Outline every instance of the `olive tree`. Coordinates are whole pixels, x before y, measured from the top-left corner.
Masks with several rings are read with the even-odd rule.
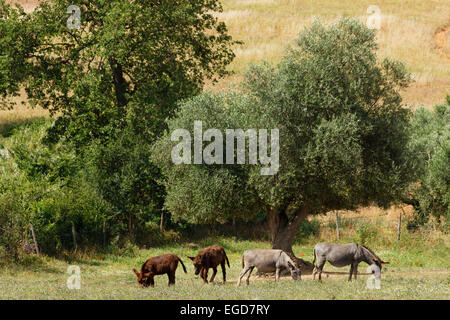
[[[164,173],[167,195],[164,206],[177,218],[194,222],[217,221],[222,222],[233,217],[248,218],[262,209],[266,212],[273,247],[292,252],[293,240],[298,228],[307,216],[339,209],[352,209],[373,203],[385,206],[399,198],[410,179],[408,172],[409,158],[406,146],[408,139],[407,129],[410,112],[403,106],[399,90],[409,85],[409,76],[401,63],[386,59],[379,61],[376,56],[375,32],[354,20],[344,19],[330,26],[316,22],[300,34],[295,46],[291,47],[280,63],[275,66],[265,63],[251,67],[245,74],[244,80],[238,89],[216,94],[206,93],[184,103],[174,119],[169,120],[169,130],[155,145],[154,158]],[[219,129],[225,138],[226,129],[279,129],[279,171],[272,175],[261,175],[262,163],[251,164],[247,154],[246,165],[219,163],[207,164],[190,162],[179,164],[173,163],[171,154],[180,142],[180,137],[171,137],[175,130],[183,128],[193,133],[194,121],[202,121],[203,132],[209,128]],[[218,145],[209,137],[204,138],[202,146],[204,153],[220,151],[220,148],[207,148],[213,144]]]

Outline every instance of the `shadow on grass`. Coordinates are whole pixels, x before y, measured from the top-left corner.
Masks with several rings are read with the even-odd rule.
[[[69,264],[83,265],[88,266],[101,266],[102,264],[98,261],[89,260],[77,259],[68,259],[63,261],[67,262]]]
[[[24,263],[24,261],[16,263],[12,263],[8,264],[8,268],[14,273],[29,272],[37,272],[37,271],[45,273],[60,274],[61,270],[58,268],[54,266],[48,264],[42,259],[35,257],[37,258],[31,259],[27,259]]]
[[[15,130],[21,127],[37,122],[41,122],[49,120],[44,117],[30,117],[32,118],[15,119],[17,120],[6,122],[4,123],[0,121],[0,138],[7,138],[11,136]]]

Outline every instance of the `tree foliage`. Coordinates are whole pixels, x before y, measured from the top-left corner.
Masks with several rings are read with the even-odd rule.
[[[447,96],[447,101],[441,105],[436,105],[432,111],[426,109],[422,107],[417,110],[411,120],[411,140],[409,146],[417,161],[414,170],[418,176],[418,183],[414,184],[412,190],[412,195],[413,201],[407,201],[416,204],[416,210],[418,214],[419,222],[424,222],[430,215],[436,217],[445,216],[448,220],[450,217],[450,189],[449,185],[450,177],[450,96]]]
[[[198,94],[205,80],[226,74],[225,66],[235,57],[230,47],[234,42],[228,34],[225,24],[219,21],[212,13],[223,10],[217,1],[198,0],[192,1],[181,0],[175,1],[143,0],[130,1],[116,0],[75,1],[61,0],[45,0],[31,13],[26,14],[21,8],[16,9],[0,0],[0,94],[3,98],[18,94],[20,86],[24,86],[29,101],[58,115],[53,131],[57,137],[62,133],[69,135],[74,142],[80,144],[111,136],[111,131],[120,130],[125,126],[127,117],[138,115],[136,130],[142,129],[149,138],[154,138],[164,127],[164,120],[172,115],[177,101]],[[67,9],[71,4],[81,8],[81,20],[79,29],[69,29],[66,23],[69,17]]]
[[[14,108],[13,98],[24,88],[29,104],[48,109],[55,120],[42,139],[47,146],[38,146],[44,153],[26,153],[34,148],[16,148],[16,160],[29,179],[33,179],[33,175],[56,182],[67,176],[68,182],[81,174],[81,185],[87,184],[111,207],[109,211],[117,232],[135,238],[138,227],[156,215],[160,216],[164,189],[154,182],[159,176],[159,169],[150,162],[150,145],[166,127],[165,120],[174,115],[178,101],[194,96],[200,92],[207,78],[213,81],[227,73],[226,67],[234,57],[231,47],[236,43],[228,33],[226,26],[214,14],[223,10],[218,0],[177,0],[171,1],[149,0],[43,0],[32,13],[27,13],[19,6],[12,6],[0,0],[0,104],[7,108]],[[80,28],[69,28],[67,22],[70,15],[67,11],[72,4],[81,9]],[[48,150],[60,142],[70,151],[52,159],[53,154]],[[49,201],[42,206],[50,209]]]
[[[376,56],[375,32],[356,21],[344,19],[328,27],[318,21],[301,33],[296,43],[276,67],[266,63],[250,67],[238,91],[218,94],[206,93],[184,103],[174,119],[169,120],[169,131],[155,146],[154,156],[167,179],[165,184],[167,188],[166,207],[177,217],[190,220],[216,219],[220,221],[235,216],[249,217],[261,209],[267,211],[274,247],[290,251],[293,238],[305,216],[340,209],[353,209],[360,205],[377,204],[385,206],[399,199],[407,184],[411,181],[407,129],[410,113],[402,104],[399,90],[407,86],[410,80],[405,68],[401,63],[387,59],[379,61]],[[181,127],[192,131],[194,119],[203,121],[203,129],[218,128],[224,133],[227,128],[279,129],[280,171],[272,176],[261,176],[260,171],[261,165],[174,165],[170,158],[170,150],[177,143],[170,141],[170,133]]]

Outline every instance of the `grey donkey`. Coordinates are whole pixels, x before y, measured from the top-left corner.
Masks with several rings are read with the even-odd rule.
[[[317,273],[319,273],[319,280],[321,280],[321,276],[324,265],[327,261],[336,267],[342,267],[350,265],[349,281],[351,281],[352,275],[353,274],[356,281],[357,277],[357,272],[358,264],[363,261],[370,265],[374,264],[378,266],[381,273],[382,264],[390,263],[381,260],[373,251],[366,247],[355,243],[341,244],[335,244],[323,242],[315,245],[314,250],[314,258],[313,263],[315,266],[313,272],[313,281]],[[317,257],[317,264],[315,263]]]
[[[281,270],[286,269],[290,270],[292,278],[295,280],[301,279],[301,274],[296,262],[285,252],[283,250],[275,249],[252,249],[244,252],[242,258],[242,265],[243,269],[240,274],[237,284],[239,287],[242,277],[248,272],[246,282],[248,286],[250,276],[255,266],[259,272],[269,273],[270,272],[275,272],[275,280],[278,282]]]

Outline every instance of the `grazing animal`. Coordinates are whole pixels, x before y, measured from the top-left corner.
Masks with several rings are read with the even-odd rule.
[[[248,286],[250,276],[255,266],[259,272],[267,273],[275,271],[275,280],[278,282],[281,270],[286,269],[290,270],[292,278],[295,280],[301,279],[301,273],[296,263],[286,252],[278,249],[252,249],[244,252],[242,258],[242,265],[243,269],[240,274],[237,284],[238,287],[242,279],[247,272],[249,272],[246,280]]]
[[[222,269],[223,277],[223,283],[227,282],[226,281],[226,275],[225,262],[227,263],[228,267],[230,267],[228,258],[225,251],[223,247],[215,245],[203,249],[196,257],[187,257],[192,260],[195,270],[195,275],[200,274],[201,278],[203,279],[204,283],[208,283],[207,279],[209,267],[213,269],[213,273],[211,277],[210,282],[213,282],[217,271],[217,267],[220,263]]]
[[[370,265],[374,264],[379,267],[381,273],[382,264],[390,263],[381,260],[373,251],[366,247],[355,243],[341,244],[335,244],[323,242],[315,245],[314,250],[314,258],[313,263],[315,266],[313,272],[313,281],[318,272],[320,281],[323,267],[327,261],[336,267],[343,267],[351,264],[348,281],[351,281],[352,275],[353,274],[356,281],[357,277],[357,272],[358,264],[363,261]],[[315,262],[317,257],[317,265]]]
[[[154,287],[154,276],[157,275],[167,274],[169,279],[168,286],[175,284],[175,274],[179,261],[182,266],[185,273],[187,273],[186,269],[181,259],[177,256],[173,254],[165,254],[160,256],[152,257],[145,261],[141,268],[141,272],[139,272],[135,269],[132,270],[136,274],[139,287],[147,287],[149,286]]]

